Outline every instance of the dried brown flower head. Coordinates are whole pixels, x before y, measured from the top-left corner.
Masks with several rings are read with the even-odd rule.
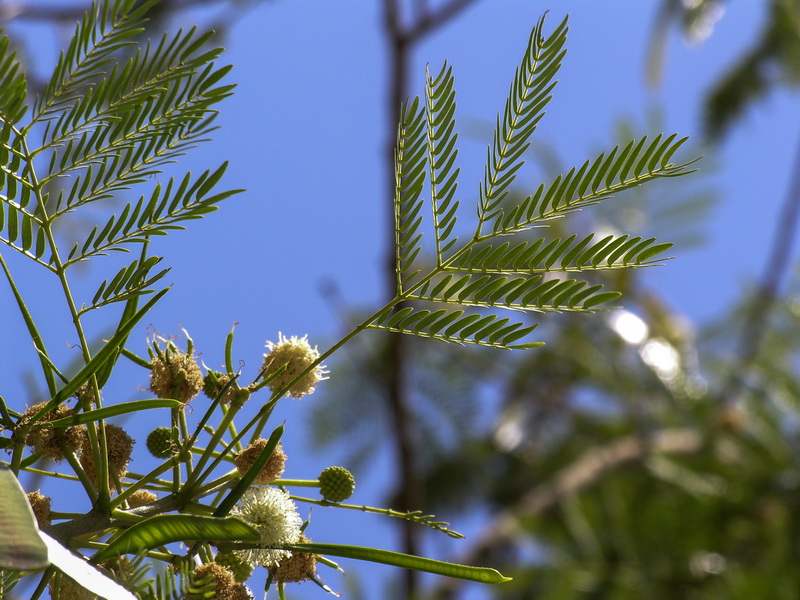
[[[201,370],[193,356],[177,351],[167,351],[153,359],[150,377],[150,389],[160,398],[169,398],[176,399],[185,404],[191,401],[203,387],[203,378]]]
[[[157,500],[158,498],[156,494],[147,490],[138,490],[128,497],[127,501],[130,508],[134,508],[148,504]]]
[[[285,470],[286,455],[283,450],[282,446],[279,442],[273,453],[261,471],[254,480],[254,484],[269,484],[279,477]],[[261,452],[266,446],[268,440],[259,438],[238,454],[234,461],[234,463],[239,473],[243,475],[249,471],[259,456]]]
[[[131,457],[134,441],[122,428],[111,424],[105,424],[105,430],[109,471],[109,486],[112,490],[117,489],[112,474],[116,474],[117,479],[121,479],[124,475]],[[90,440],[86,436],[83,445],[80,462],[90,480],[97,484],[97,469],[91,447]]]
[[[42,494],[39,489],[37,491],[28,493],[27,496],[38,525],[40,529],[51,525],[52,521],[51,513],[52,499]]]
[[[213,600],[252,600],[253,597],[248,589],[243,583],[237,582],[232,572],[222,565],[214,562],[201,565],[194,569],[193,578],[196,581],[204,579],[210,575],[215,582]],[[208,596],[190,592],[187,596],[187,600],[199,600]]]
[[[275,583],[299,583],[305,581],[310,580],[316,572],[316,555],[310,553],[298,552],[292,551],[291,555],[287,558],[281,561],[278,566],[269,568],[269,573]],[[305,535],[301,535],[299,543],[309,543],[310,541]]]
[[[30,430],[25,439],[25,444],[47,459],[60,463],[65,457],[61,446],[62,442],[75,451],[80,449],[85,438],[85,431],[82,425],[77,427],[58,428],[46,427]],[[74,415],[74,410],[64,404],[59,404],[36,423],[50,422]],[[43,408],[48,403],[42,402],[32,406],[24,412],[18,426],[23,428],[30,423],[33,416]]]
[[[96,405],[96,399],[93,387],[88,384],[83,384],[76,393],[75,396],[78,401],[77,407],[85,410],[89,410]]]

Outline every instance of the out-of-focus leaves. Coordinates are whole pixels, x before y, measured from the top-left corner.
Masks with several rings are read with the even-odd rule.
[[[646,64],[646,80],[649,85],[658,86],[661,82],[666,53],[668,34],[673,23],[677,22],[685,41],[690,44],[697,44],[702,42],[713,33],[717,21],[721,19],[724,13],[725,0],[662,0],[660,8],[658,12],[651,32]]]
[[[749,106],[759,101],[777,87],[785,85],[796,87],[800,82],[800,3],[796,0],[770,0],[766,23],[754,43],[728,72],[713,86],[707,97],[705,109],[705,126],[707,135],[713,140],[721,139]]]

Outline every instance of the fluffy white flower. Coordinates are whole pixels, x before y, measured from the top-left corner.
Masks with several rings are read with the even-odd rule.
[[[296,543],[300,540],[302,520],[294,503],[287,492],[273,487],[255,487],[248,490],[241,498],[239,504],[233,508],[230,514],[244,520],[256,528],[261,533],[261,543],[264,547],[236,551],[240,557],[255,566],[275,567],[281,560],[290,556],[291,552],[270,547]]]
[[[263,369],[265,378],[274,375],[281,368],[285,366],[285,370],[271,380],[269,384],[270,388],[274,393],[289,384],[302,372],[318,359],[320,355],[316,347],[312,347],[309,343],[306,336],[299,338],[295,336],[288,338],[279,333],[279,343],[267,342],[268,353],[264,355]],[[317,365],[300,379],[286,392],[288,396],[297,399],[314,392],[316,384],[320,381],[325,379],[328,372],[323,365]]]

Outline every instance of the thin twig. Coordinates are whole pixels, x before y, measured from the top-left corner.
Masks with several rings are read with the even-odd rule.
[[[462,12],[478,0],[452,0],[433,12],[428,12],[419,16],[414,26],[409,28],[405,35],[405,40],[409,45],[420,41],[420,39],[442,27],[455,18]]]

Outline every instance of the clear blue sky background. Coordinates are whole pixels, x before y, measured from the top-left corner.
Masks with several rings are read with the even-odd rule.
[[[383,145],[386,134],[386,57],[378,2],[265,1],[234,26],[226,40],[226,61],[236,65],[230,79],[239,84],[236,95],[221,106],[220,129],[212,142],[191,153],[182,166],[196,173],[226,160],[232,162],[222,185],[248,189],[208,218],[152,247],[174,268],[167,278],[175,287],[151,314],[149,324],[166,336],[187,327],[208,366],[221,365],[224,340],[234,321],[239,321],[234,355],[245,360],[245,378],[255,376],[266,339],[306,334],[322,348],[338,339],[340,323],[318,290],[322,281],[334,280],[349,304],[370,307],[381,301],[389,199],[385,195]],[[611,144],[616,120],[630,117],[644,133],[649,109],[660,108],[664,130],[698,137],[700,99],[709,86],[755,37],[763,18],[762,2],[733,2],[708,42],[691,49],[672,31],[661,89],[644,88],[645,55],[658,1],[546,2],[483,0],[421,44],[412,56],[414,93],[421,93],[426,62],[435,72],[446,58],[455,68],[459,123],[491,122],[503,103],[532,26],[546,9],[551,28],[570,13],[569,49],[554,98],[536,136],[555,148],[567,163],[578,164]],[[760,273],[784,193],[799,127],[795,96],[782,92],[747,114],[714,159],[719,169],[702,185],[715,187],[722,198],[706,228],[707,245],[695,250],[673,249],[677,260],[647,274],[649,283],[666,296],[676,310],[699,322],[715,317],[738,299],[743,283]],[[54,285],[12,259],[12,267],[54,352],[63,363],[78,355]],[[287,420],[288,477],[312,478],[338,458],[307,453],[306,411],[326,402],[324,383],[312,398],[284,402],[274,424]],[[392,524],[375,517],[316,509],[310,531],[314,540],[394,547]],[[1,288],[4,396],[12,405],[30,402],[19,366],[35,368],[35,357],[9,342],[24,334],[6,289]],[[472,214],[488,138],[461,134],[461,197],[464,214]],[[377,505],[392,476],[386,455],[359,485],[354,502]],[[135,369],[132,376],[106,389],[107,402],[146,397],[147,373]],[[382,598],[380,583],[392,570],[342,561],[346,569],[364,581],[368,598]],[[125,425],[142,438],[131,469],[147,471],[143,437],[154,424],[129,422]],[[428,548],[440,558],[457,558],[462,543],[440,538]],[[291,589],[293,599],[320,598],[325,594],[310,584]],[[519,188],[534,189],[538,170],[531,168],[517,179]],[[87,273],[84,293],[90,296],[101,276],[99,266]],[[323,575],[336,591],[347,589],[339,575],[323,569]],[[145,324],[132,337],[133,348],[144,353]],[[455,529],[479,528],[485,515],[453,525]],[[45,49],[53,42],[52,31],[36,41]],[[197,18],[205,21],[214,11],[202,11]],[[472,598],[486,597],[477,587]]]

